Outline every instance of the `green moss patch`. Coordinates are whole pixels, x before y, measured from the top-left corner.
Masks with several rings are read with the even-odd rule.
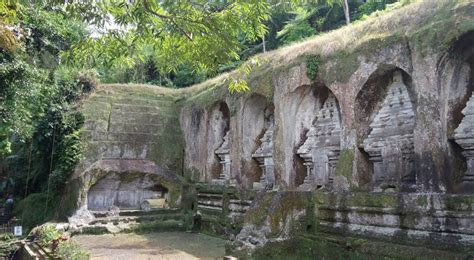
[[[474,197],[467,195],[450,195],[445,198],[446,207],[448,210],[459,211],[472,211],[474,204]]]
[[[271,230],[270,237],[276,237],[280,236],[284,226],[288,224],[291,231],[304,230],[308,223],[312,223],[312,211],[311,194],[304,192],[266,192],[268,193],[259,194],[256,199],[257,201],[255,205],[250,209],[247,212],[244,219],[245,224],[260,226],[269,224]],[[291,214],[302,214],[304,215],[296,217]],[[286,222],[290,219],[290,223]]]
[[[352,179],[353,164],[354,158],[354,154],[353,150],[345,149],[341,151],[339,160],[336,167],[336,175],[341,176],[343,176],[350,180]]]
[[[267,243],[264,247],[258,249],[249,257],[244,255],[240,256],[243,259],[417,259],[421,257],[428,259],[460,259],[468,257],[473,252],[468,250],[459,251],[451,250],[441,250],[418,246],[409,246],[401,244],[391,243],[354,237],[340,236],[322,233],[314,235],[300,235],[288,241]]]

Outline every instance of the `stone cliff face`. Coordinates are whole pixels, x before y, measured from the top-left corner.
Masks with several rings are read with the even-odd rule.
[[[271,212],[280,212],[277,221],[270,216],[256,224],[249,215],[239,219],[247,234],[251,230],[265,230],[264,234],[291,236],[290,224],[283,225],[286,217],[296,219],[313,214],[311,226],[319,231],[423,241],[430,237],[441,244],[472,245],[474,240],[473,214],[474,200],[472,145],[474,124],[472,114],[474,82],[474,3],[467,1],[440,3],[419,3],[410,9],[396,10],[392,15],[393,23],[377,18],[295,46],[262,56],[263,64],[247,78],[252,90],[242,94],[229,94],[226,85],[229,77],[237,77],[239,73],[232,73],[184,90],[164,90],[157,87],[103,86],[83,104],[87,121],[83,139],[89,144],[83,164],[79,165],[71,185],[78,179],[81,190],[77,205],[84,205],[90,187],[107,174],[91,174],[92,169],[104,172],[97,162],[108,160],[136,165],[129,171],[158,174],[164,186],[179,182],[200,183],[196,200],[199,208],[218,211],[225,220],[227,212],[243,214],[249,209],[250,215],[270,213],[256,210],[263,197],[273,204]],[[361,39],[345,49],[338,39],[347,30],[357,30]],[[235,198],[234,190],[248,191],[252,189],[269,193],[264,196],[247,196],[244,203]],[[305,202],[293,205],[290,211],[281,210],[280,198],[294,198]],[[307,63],[312,60],[319,64],[315,79],[309,79]],[[396,17],[406,11],[413,21],[399,21]],[[237,237],[245,244],[250,240],[243,233]],[[383,23],[373,33],[360,28],[375,28],[377,23]],[[153,165],[153,171],[141,169],[142,165]],[[257,201],[249,206],[249,198]]]
[[[148,87],[135,87],[133,91],[140,89],[140,91],[132,92],[132,88],[123,86],[102,86],[83,102],[82,110],[86,119],[84,128],[81,133],[85,148],[84,153],[84,158],[76,168],[73,176],[69,182],[61,207],[64,215],[70,214],[74,209],[84,207],[95,210],[108,210],[115,205],[123,208],[138,209],[144,200],[162,197],[165,189],[167,198],[172,206],[178,206],[181,198],[182,180],[181,176],[183,164],[183,141],[178,122],[179,107],[175,103],[175,98]]]

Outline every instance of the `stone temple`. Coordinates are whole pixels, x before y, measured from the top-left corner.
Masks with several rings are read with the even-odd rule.
[[[67,185],[65,196],[60,206],[63,214],[79,232],[118,232],[145,226],[160,230],[193,230],[214,234],[228,239],[228,254],[244,258],[272,259],[280,257],[325,258],[414,258],[470,259],[474,254],[474,11],[472,1],[459,1],[455,4],[446,2],[446,8],[428,2],[423,12],[407,9],[413,20],[392,22],[379,19],[385,29],[367,38],[362,29],[354,25],[359,41],[348,47],[336,39],[343,31],[335,32],[334,38],[317,38],[269,54],[248,78],[250,91],[243,93],[230,93],[227,87],[230,78],[239,75],[231,73],[186,89],[166,89],[155,86],[109,84],[100,86],[84,100],[81,108],[86,120],[81,134],[85,147],[84,158],[77,166]],[[319,64],[314,78],[309,78],[311,67],[306,65],[312,58]],[[442,22],[432,22],[431,13],[443,11]]]
[[[363,148],[369,155],[369,159],[373,162],[374,172],[373,178],[377,189],[395,188],[400,186],[399,184],[403,182],[413,183],[415,181],[414,164],[414,142],[415,114],[414,105],[409,95],[407,87],[403,82],[401,71],[395,71],[392,82],[389,86],[386,96],[383,101],[380,109],[370,125],[371,131],[368,137],[363,141]],[[399,176],[401,172],[403,176]]]

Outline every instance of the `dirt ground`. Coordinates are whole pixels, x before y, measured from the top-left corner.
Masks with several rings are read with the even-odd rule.
[[[200,234],[181,232],[163,232],[161,233],[155,233],[139,235],[140,234],[118,234],[114,235],[110,234],[102,235],[82,235],[73,237],[73,240],[79,243],[90,252],[91,259],[101,260],[104,259],[131,260],[160,259],[177,259],[181,260],[194,259],[221,259],[225,254],[224,246],[225,240]]]

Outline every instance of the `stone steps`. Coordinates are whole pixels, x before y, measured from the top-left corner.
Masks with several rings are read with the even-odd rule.
[[[183,220],[177,220],[171,219],[169,220],[163,220],[145,221],[129,223],[118,222],[114,223],[101,224],[89,225],[82,227],[74,233],[97,235],[109,233],[138,232],[137,233],[159,232],[172,231],[186,231],[187,228]]]
[[[90,142],[99,141],[107,141],[123,143],[152,143],[158,140],[162,136],[159,134],[142,133],[126,132],[107,132],[97,131],[83,130],[82,137]]]
[[[182,210],[173,208],[171,209],[153,209],[148,211],[138,210],[137,209],[123,210],[119,211],[118,216],[139,216],[150,215],[171,214],[180,214]],[[97,218],[104,217],[110,214],[110,212],[108,211],[91,211],[92,214]]]
[[[185,231],[186,227],[185,222],[185,217],[180,209],[154,209],[149,211],[135,210],[123,210],[119,212],[114,216],[109,216],[110,212],[104,211],[91,211],[96,218],[83,227],[81,227],[79,233],[88,234],[118,233],[121,232],[146,232],[169,231]]]
[[[205,210],[209,210],[222,212],[223,210],[223,194],[213,193],[200,192],[199,191],[197,200],[198,202],[198,209]]]
[[[166,99],[162,98],[145,98],[133,96],[124,97],[122,96],[102,96],[94,95],[89,98],[87,102],[95,102],[93,103],[99,102],[111,104],[128,105],[152,106],[157,107],[163,107],[167,105],[169,106],[174,105],[174,100],[167,98]]]
[[[101,217],[97,218],[89,223],[89,225],[94,225],[100,223],[100,224],[115,223],[121,222],[126,223],[131,223],[135,222],[139,223],[145,221],[154,221],[175,220],[182,220],[181,216],[177,214],[155,214],[153,215],[129,216],[123,216],[105,217]]]
[[[176,95],[170,95],[170,93],[162,93],[159,89],[157,92],[156,89],[150,88],[145,89],[141,88],[121,88],[113,87],[113,89],[100,89],[102,88],[97,89],[94,93],[94,95],[101,96],[120,96],[125,97],[129,96],[145,98],[162,99],[172,99],[176,98]]]
[[[161,129],[164,125],[163,123],[159,122],[160,123],[150,124],[151,123],[140,124],[128,122],[111,122],[109,126],[108,121],[102,120],[95,120],[90,118],[84,122],[84,128],[86,131],[101,132],[133,133],[146,134],[155,134],[157,131],[157,129]]]

